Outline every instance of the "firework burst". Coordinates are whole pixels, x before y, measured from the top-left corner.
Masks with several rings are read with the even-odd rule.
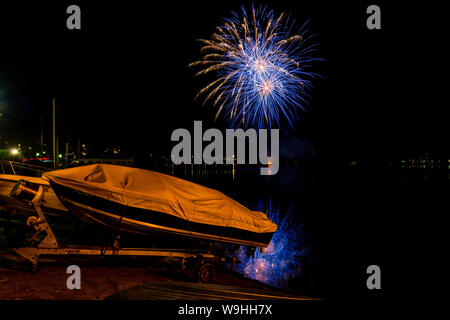
[[[294,121],[297,117],[297,109],[303,109],[309,98],[308,92],[312,87],[311,80],[317,75],[311,72],[311,62],[318,59],[310,56],[316,45],[307,45],[311,37],[305,28],[306,22],[297,34],[291,34],[293,23],[285,13],[275,17],[274,12],[264,7],[256,9],[252,6],[251,16],[247,15],[244,6],[241,14],[233,13],[232,19],[226,19],[222,26],[216,27],[216,31],[209,40],[199,39],[203,46],[200,51],[202,56],[200,60],[190,64],[189,67],[201,67],[196,76],[214,73],[217,78],[199,91],[196,98],[203,97],[204,103],[211,101],[217,108],[216,119],[221,112],[235,126],[256,127],[260,128],[278,125],[281,117],[285,117],[292,127]]]

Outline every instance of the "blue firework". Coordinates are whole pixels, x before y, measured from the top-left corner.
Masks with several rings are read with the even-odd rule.
[[[210,100],[217,108],[216,119],[219,114],[224,114],[229,121],[235,126],[269,128],[279,124],[280,118],[285,117],[292,126],[297,116],[298,109],[303,109],[309,99],[308,91],[312,88],[312,79],[317,75],[311,71],[311,62],[319,59],[311,57],[311,53],[315,50],[316,44],[308,44],[311,37],[305,28],[306,22],[295,35],[291,33],[293,23],[285,13],[276,16],[273,11],[263,7],[256,9],[252,7],[251,16],[247,15],[246,9],[242,6],[240,14],[233,12],[231,18],[226,20],[222,26],[217,27],[210,40],[200,39],[203,44],[201,51],[202,58],[188,66],[193,67],[202,67],[196,76],[212,73],[216,75],[215,79],[198,92],[197,97],[203,97],[205,103]]]

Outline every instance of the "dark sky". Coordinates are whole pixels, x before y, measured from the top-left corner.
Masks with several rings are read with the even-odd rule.
[[[195,39],[208,37],[230,10],[238,10],[243,3],[249,7],[250,1],[183,1],[178,4],[172,1],[148,2],[129,1],[113,4],[108,1],[79,1],[31,2],[15,1],[13,5],[0,4],[0,112],[8,112],[15,121],[10,136],[39,141],[39,113],[43,111],[47,122],[50,118],[51,100],[55,96],[64,128],[59,124],[60,136],[73,142],[80,136],[83,142],[121,143],[137,150],[171,150],[170,134],[176,127],[192,128],[194,120],[203,120],[205,126],[225,127],[222,122],[212,123],[214,111],[212,106],[203,107],[192,98],[204,82],[193,78],[193,71],[185,67],[199,56],[199,44]],[[394,4],[377,1],[364,2],[306,1],[265,1],[279,13],[285,10],[291,13],[300,24],[311,18],[310,27],[320,45],[317,55],[328,61],[316,64],[314,70],[325,77],[316,81],[309,112],[301,113],[293,136],[319,145],[323,154],[332,158],[349,160],[378,158],[387,159],[428,152],[444,156],[449,154],[445,93],[446,75],[444,64],[447,57],[443,49],[445,19],[443,8],[418,6],[405,1]],[[82,31],[66,30],[66,7],[71,4],[79,4],[82,12]],[[380,5],[382,12],[382,29],[373,31],[366,28],[366,7],[374,3]]]

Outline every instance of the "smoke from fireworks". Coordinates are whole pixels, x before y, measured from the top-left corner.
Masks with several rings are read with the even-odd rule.
[[[285,13],[275,17],[274,12],[262,6],[258,9],[252,8],[251,16],[247,15],[244,7],[242,7],[242,15],[233,12],[233,18],[225,20],[222,26],[216,27],[216,31],[209,40],[199,39],[203,44],[201,51],[202,56],[201,60],[190,64],[189,67],[202,67],[196,76],[215,73],[217,78],[200,90],[196,97],[204,97],[204,103],[211,101],[218,109],[216,117],[221,113],[225,114],[231,124],[264,128],[278,124],[283,115],[292,126],[293,122],[297,117],[297,108],[303,109],[309,97],[308,92],[312,87],[311,80],[317,75],[311,72],[311,62],[319,59],[309,56],[316,46],[307,44],[311,37],[303,24],[298,34],[291,35],[291,31],[293,23]]]

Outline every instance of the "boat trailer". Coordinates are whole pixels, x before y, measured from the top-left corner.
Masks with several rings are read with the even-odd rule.
[[[120,248],[119,239],[115,239],[113,247],[75,246],[68,245],[60,246],[47,220],[41,207],[41,200],[43,199],[45,191],[42,186],[22,179],[12,188],[11,196],[31,206],[35,209],[37,216],[30,216],[26,221],[26,225],[34,227],[35,232],[28,240],[31,246],[18,248],[12,248],[11,250],[31,263],[31,270],[35,272],[39,270],[38,260],[41,255],[53,255],[122,256],[161,257],[167,257],[182,258],[181,266],[184,270],[189,269],[193,271],[194,277],[198,282],[207,283],[211,282],[214,276],[216,268],[219,262],[228,262],[231,260],[234,265],[236,259],[217,255],[205,250],[167,249],[141,248]]]

